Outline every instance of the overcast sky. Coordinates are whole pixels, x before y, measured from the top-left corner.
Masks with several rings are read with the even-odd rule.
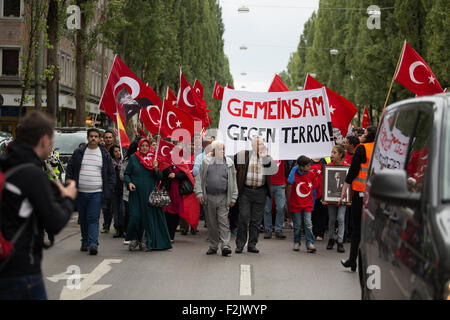
[[[290,54],[296,50],[304,24],[318,7],[319,0],[220,0],[223,20],[225,27],[224,39],[225,43],[225,54],[229,57],[230,70],[234,80],[235,89],[245,91],[267,91],[275,74],[285,70],[289,60]],[[243,6],[249,7],[249,13],[240,13],[237,9]],[[239,50],[242,45],[246,46],[248,50]],[[244,71],[248,75],[241,75]]]

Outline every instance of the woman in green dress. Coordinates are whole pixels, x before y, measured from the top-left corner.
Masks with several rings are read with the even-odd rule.
[[[144,250],[157,249],[162,250],[172,248],[168,228],[162,208],[150,207],[148,204],[149,195],[162,178],[162,174],[158,168],[158,162],[154,160],[154,154],[150,147],[150,143],[148,139],[142,139],[139,144],[137,152],[131,156],[124,174],[124,182],[130,191],[129,196],[129,219],[127,231],[127,237],[130,241],[129,248],[130,252],[136,250],[139,245],[139,250]],[[146,243],[143,242],[144,232],[146,236]]]

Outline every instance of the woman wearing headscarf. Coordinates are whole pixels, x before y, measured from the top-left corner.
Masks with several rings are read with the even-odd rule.
[[[127,237],[130,241],[129,250],[133,251],[139,246],[139,250],[162,249],[167,249],[172,248],[169,233],[162,209],[158,207],[149,207],[148,202],[149,196],[161,179],[162,175],[158,168],[158,162],[154,160],[154,154],[150,149],[150,141],[147,139],[142,139],[135,154],[131,156],[124,174],[124,181],[129,190],[129,219],[127,233]],[[147,239],[145,245],[143,242],[144,231]]]

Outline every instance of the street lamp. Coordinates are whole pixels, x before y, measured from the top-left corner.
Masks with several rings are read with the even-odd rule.
[[[242,77],[243,76],[246,76],[248,74],[245,72],[241,72]]]
[[[336,55],[340,52],[336,49],[331,49],[330,52],[331,55]]]
[[[249,8],[245,6],[241,6],[243,7],[238,8],[238,12],[241,13],[247,13],[249,12]]]
[[[243,89],[247,88],[245,86],[241,86],[242,90]]]
[[[303,89],[303,87],[302,86],[298,86],[298,91],[304,90]]]
[[[240,48],[240,50],[247,50],[248,49],[247,46],[243,45],[241,45]]]
[[[310,76],[314,78],[318,75],[314,73],[310,73]]]

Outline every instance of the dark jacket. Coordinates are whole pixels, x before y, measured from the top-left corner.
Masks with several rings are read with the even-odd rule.
[[[170,166],[162,171],[163,177],[161,183],[161,188],[165,188],[167,191],[170,190],[171,186],[171,183],[173,179],[168,178],[169,175],[172,171]],[[189,179],[186,174],[182,171],[180,169],[180,172],[175,174],[175,179],[179,180],[180,182],[183,180]]]
[[[0,222],[2,233],[7,240],[11,240],[18,230],[28,219],[19,216],[20,209],[26,207],[26,201],[31,205],[32,211],[26,228],[15,244],[15,252],[0,273],[0,278],[5,278],[41,274],[41,268],[42,252],[44,236],[44,229],[50,234],[56,234],[60,232],[69,220],[74,209],[74,201],[68,197],[62,198],[58,188],[50,181],[41,168],[41,162],[31,146],[16,139],[11,145],[6,154],[0,161],[0,166],[4,172],[20,164],[29,163],[33,165],[22,169],[9,178],[8,182],[20,190],[21,195],[15,193],[4,188],[1,203],[1,213]]]
[[[252,155],[253,151],[244,150],[234,155],[234,162],[236,170],[237,170],[236,177],[239,194],[242,194],[243,190],[247,176],[248,171],[249,161]],[[271,198],[272,192],[272,186],[270,176],[270,174],[265,175],[265,184],[267,196]],[[265,158],[267,159],[263,159],[264,167],[267,168],[271,167],[272,160],[269,156]],[[244,153],[245,164],[238,164],[238,158],[240,153]]]
[[[115,186],[116,180],[116,175],[113,162],[111,157],[109,153],[103,146],[99,146],[101,151],[103,164],[102,167],[102,178],[103,184],[102,188],[103,190],[102,195],[104,199],[111,199],[113,190]],[[77,186],[78,188],[80,170],[83,157],[85,152],[87,148],[87,145],[76,149],[73,154],[68,163],[66,171],[66,180],[70,179],[76,181]]]

